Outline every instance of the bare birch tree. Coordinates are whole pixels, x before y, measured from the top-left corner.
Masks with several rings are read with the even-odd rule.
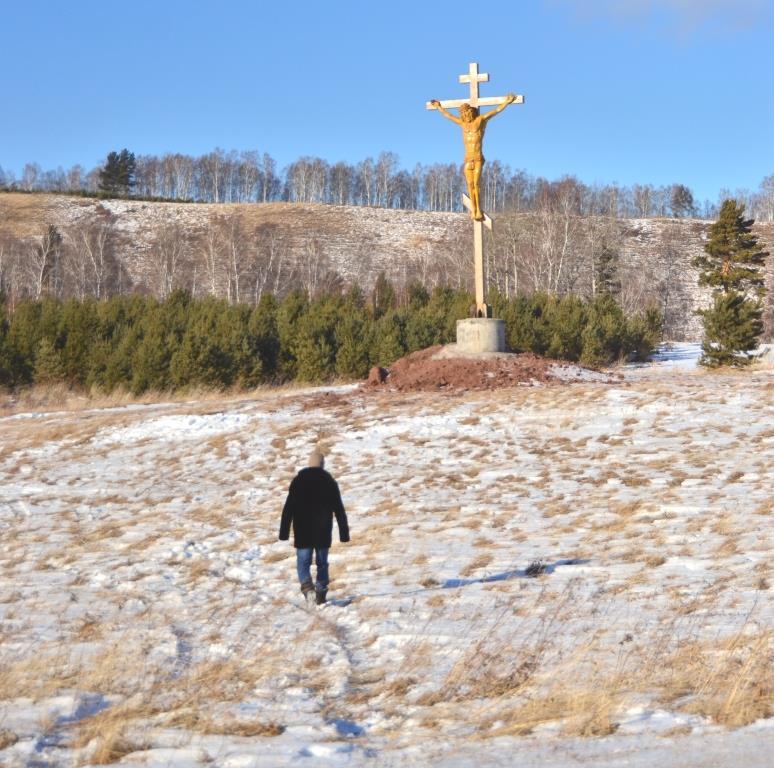
[[[221,219],[220,226],[222,234],[224,250],[228,261],[228,274],[227,299],[232,303],[238,303],[243,300],[242,290],[245,274],[249,269],[251,260],[250,245],[240,217],[232,214],[231,216]]]
[[[391,207],[395,191],[395,175],[398,164],[398,156],[391,152],[381,152],[377,160],[375,170],[375,185],[376,205],[384,207]]]
[[[57,296],[61,285],[60,265],[61,255],[62,236],[54,225],[49,225],[41,236],[28,242],[25,252],[25,266],[31,286],[33,298],[38,299],[45,294]]]
[[[116,264],[114,254],[114,223],[110,219],[103,221],[82,221],[65,232],[65,242],[67,246],[65,254],[65,269],[74,285],[75,294],[80,298],[90,295],[100,300],[109,294],[111,283],[116,271]]]
[[[196,240],[193,246],[194,259],[204,280],[207,293],[213,296],[225,296],[227,292],[228,278],[227,260],[224,254],[222,239],[221,235],[222,229],[219,216],[211,216],[208,220],[203,232]]]
[[[264,293],[271,290],[275,295],[280,296],[286,292],[292,279],[293,271],[290,261],[287,257],[287,249],[282,235],[276,226],[265,225],[258,229],[254,236],[254,250],[255,254],[253,268],[251,272],[252,286],[252,303],[257,305]]]
[[[341,276],[331,267],[330,260],[324,252],[319,241],[312,237],[308,237],[303,244],[297,262],[297,275],[300,286],[311,299],[322,294],[340,290],[343,282]]]
[[[338,205],[345,205],[350,203],[351,197],[353,170],[349,165],[343,162],[338,162],[330,168],[330,186],[331,202]]]
[[[185,277],[192,272],[186,269],[187,263],[190,259],[190,245],[181,227],[175,224],[166,223],[161,225],[156,231],[149,255],[149,289],[162,300],[166,299],[175,288],[184,288],[189,282]]]

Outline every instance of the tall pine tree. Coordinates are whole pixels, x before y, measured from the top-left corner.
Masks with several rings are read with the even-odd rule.
[[[744,207],[733,200],[725,200],[718,219],[710,228],[709,239],[704,248],[705,254],[696,257],[691,263],[700,270],[699,285],[711,287],[713,292],[713,306],[701,311],[705,334],[702,346],[703,353],[700,363],[712,367],[724,365],[743,366],[749,364],[752,358],[749,353],[756,348],[763,329],[762,322],[765,260],[768,255],[751,231],[754,220],[744,218]]]
[[[114,152],[109,153],[104,167],[99,171],[99,190],[111,194],[128,195],[134,188],[136,164],[135,155],[124,148],[120,153]]]

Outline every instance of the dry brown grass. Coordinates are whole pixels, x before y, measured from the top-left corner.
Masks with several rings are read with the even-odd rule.
[[[292,556],[292,551],[288,550],[279,550],[270,552],[263,556],[263,562],[269,564],[282,561],[287,559]]]
[[[603,736],[616,731],[618,719],[633,698],[647,695],[655,703],[703,715],[724,726],[737,727],[774,715],[774,633],[755,630],[750,621],[733,637],[720,643],[698,642],[695,630],[701,620],[687,617],[716,612],[719,598],[727,586],[719,582],[685,603],[683,588],[676,586],[672,590],[677,598],[673,622],[662,627],[659,637],[646,641],[627,635],[625,652],[602,642],[606,621],[600,620],[595,630],[580,639],[569,656],[557,654],[551,628],[570,619],[574,612],[571,592],[548,596],[543,589],[531,608],[525,604],[520,614],[530,616],[535,605],[553,606],[531,633],[519,638],[500,631],[500,618],[483,619],[479,634],[458,657],[440,687],[421,696],[414,704],[431,709],[424,716],[434,721],[443,716],[440,710],[454,702],[488,701],[478,712],[481,736],[528,733],[543,723],[558,722],[564,735],[587,737]],[[405,675],[422,681],[425,677],[420,666],[418,675]],[[647,569],[635,573],[639,583]],[[648,566],[657,567],[654,554]],[[604,606],[594,613],[604,617]],[[605,593],[614,594],[612,586]],[[396,689],[395,696],[405,695]]]
[[[68,645],[40,645],[24,659],[3,658],[0,664],[0,701],[23,697],[38,699],[49,697],[64,689],[94,691],[124,700],[74,725],[74,746],[85,747],[88,761],[100,764],[119,761],[124,754],[143,748],[142,733],[152,718],[162,712],[187,709],[211,714],[214,705],[242,699],[282,668],[282,661],[273,650],[262,644],[243,656],[223,661],[207,661],[183,668],[173,680],[168,670],[149,664],[140,631],[136,639],[127,632],[95,651],[74,658]],[[272,723],[245,722],[233,723],[226,719],[221,729],[205,731],[241,735],[271,735],[276,729]],[[76,626],[74,639],[98,643],[102,633],[95,620],[88,616]],[[204,718],[201,727],[211,728],[211,720]]]
[[[541,724],[558,721],[562,723],[562,733],[567,736],[596,737],[609,735],[617,730],[618,725],[615,720],[615,716],[622,704],[621,690],[615,685],[576,690],[572,687],[566,688],[559,686],[549,694],[529,699],[526,703],[515,708],[502,719],[505,723],[494,731],[494,735],[528,735]]]
[[[673,468],[669,474],[670,476],[667,484],[670,487],[677,487],[681,485],[689,476],[686,472],[680,469]]]
[[[730,536],[725,538],[721,544],[715,549],[714,554],[717,557],[728,557],[739,552],[738,542]]]
[[[191,706],[178,709],[171,713],[165,714],[162,719],[164,726],[169,727],[181,728],[201,734],[246,737],[272,737],[279,736],[285,731],[285,727],[277,723],[256,719],[240,719],[227,715],[219,716]]]
[[[199,506],[192,509],[189,514],[191,519],[199,523],[209,525],[218,530],[227,530],[232,528],[237,520],[240,520],[243,514],[243,509],[233,505],[221,506],[217,506],[205,507]]]
[[[628,487],[641,487],[650,485],[650,477],[646,475],[640,475],[633,472],[622,479],[623,484]]]
[[[655,649],[637,651],[612,666],[591,665],[597,672],[589,676],[588,665],[592,643],[587,645],[557,667],[545,666],[539,658],[535,670],[511,690],[502,685],[493,687],[492,695],[505,696],[505,709],[494,704],[492,720],[498,722],[494,730],[485,731],[486,735],[526,735],[543,723],[559,722],[564,735],[589,737],[608,735],[617,729],[617,718],[633,695],[645,692],[656,697],[662,704],[675,706],[684,711],[703,715],[724,726],[737,728],[774,715],[774,638],[771,632],[748,635],[743,631],[720,645],[695,642],[682,643],[676,652],[667,652],[676,638],[663,640]],[[520,702],[516,707],[509,705],[515,693]]]
[[[0,728],[0,751],[1,751],[17,743],[19,738],[17,734],[9,729],[4,728]]]
[[[83,642],[93,642],[102,638],[104,634],[104,627],[102,622],[97,618],[87,613],[77,624],[72,635],[76,641]]]
[[[701,642],[687,643],[663,664],[669,676],[662,684],[663,696],[668,700],[675,701],[684,697],[691,697],[681,706],[684,710],[704,715],[718,723],[730,727],[739,727],[774,715],[774,631],[747,634],[744,630],[718,646]]]
[[[58,690],[74,683],[78,677],[77,671],[72,669],[68,662],[68,653],[65,647],[40,644],[35,652],[20,658],[7,657],[0,660],[0,700],[10,700],[21,697],[40,698],[52,695]]]
[[[200,579],[210,575],[211,569],[211,564],[209,559],[204,557],[186,559],[184,562],[187,566],[187,570],[184,578],[186,583],[190,584],[194,584]]]
[[[378,695],[393,698],[405,698],[412,688],[417,682],[416,678],[412,677],[397,677],[378,691]]]
[[[463,577],[468,577],[478,570],[485,567],[490,564],[493,558],[491,554],[487,553],[483,553],[475,558],[462,569],[459,574]]]
[[[216,721],[213,719],[209,725],[197,730],[203,733],[244,737],[275,737],[281,735],[285,730],[286,727],[274,722],[267,722],[260,720],[244,720],[230,719],[223,721]]]
[[[126,696],[125,700],[78,723],[75,727],[74,747],[86,747],[87,762],[101,764],[117,762],[125,755],[147,746],[142,735],[155,721],[165,725],[185,728],[201,733],[251,737],[280,735],[284,729],[280,724],[259,720],[240,720],[226,715],[218,716],[217,708],[228,702],[240,701],[280,668],[280,659],[262,649],[255,657],[203,662],[184,669],[172,682],[168,673],[144,666],[142,690],[137,691],[137,682],[125,677],[127,666],[136,674],[141,659],[127,658],[126,648],[116,646],[93,658],[88,668],[82,668],[76,678],[79,689],[116,693]]]
[[[87,536],[91,542],[101,541],[107,539],[117,539],[121,537],[123,533],[123,529],[117,521],[106,521],[92,529]]]
[[[545,661],[550,645],[550,636],[560,617],[567,614],[571,593],[568,588],[553,602],[551,610],[542,617],[538,625],[532,630],[519,637],[503,634],[503,623],[512,610],[510,606],[483,620],[481,632],[457,659],[440,687],[424,695],[419,703],[431,706],[441,701],[466,701],[474,699],[510,697],[516,695],[528,685]],[[536,598],[536,602],[544,598],[542,589]]]
[[[89,442],[103,425],[111,424],[118,425],[121,421],[121,417],[117,415],[74,419],[68,415],[56,415],[48,418],[41,423],[36,423],[32,429],[28,423],[19,422],[3,425],[0,456],[4,457],[13,453],[19,453],[20,457],[16,465],[8,470],[14,474],[19,472],[22,465],[29,463],[30,459],[24,452],[34,450],[52,443],[60,443],[64,447],[70,449],[76,446],[82,446]]]
[[[128,702],[111,707],[79,723],[71,742],[71,746],[84,749],[85,754],[80,764],[114,764],[130,753],[147,748],[147,744],[143,740],[131,737],[130,733],[136,729],[137,720],[145,720],[155,714],[156,710],[141,699],[137,698]]]
[[[206,440],[203,445],[204,451],[221,460],[228,456],[229,447],[235,440],[235,435],[231,433],[227,433],[214,436]]]
[[[185,410],[198,413],[212,412],[212,403],[235,403],[260,399],[276,400],[278,395],[288,394],[302,388],[302,385],[290,383],[279,386],[261,386],[251,390],[231,389],[227,390],[199,387],[173,391],[150,390],[138,396],[119,388],[108,393],[95,389],[88,391],[73,389],[63,384],[38,385],[11,393],[0,393],[0,417],[20,413],[46,413],[52,411],[80,412],[93,409],[118,408],[129,405],[188,405],[194,400],[196,404]]]

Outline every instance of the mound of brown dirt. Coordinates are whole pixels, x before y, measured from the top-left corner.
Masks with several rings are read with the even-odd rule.
[[[547,359],[530,353],[492,353],[473,355],[456,352],[455,345],[442,346],[438,345],[415,352],[395,362],[389,369],[374,368],[361,386],[364,390],[423,391],[452,390],[489,390],[508,387],[579,381],[613,381],[610,376],[575,365]]]

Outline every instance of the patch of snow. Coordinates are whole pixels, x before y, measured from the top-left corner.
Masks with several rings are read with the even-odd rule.
[[[549,365],[549,370],[552,376],[557,379],[564,382],[576,381],[577,382],[607,382],[611,381],[610,375],[602,372],[596,371],[572,364],[560,363]]]
[[[146,440],[161,440],[176,441],[181,439],[198,440],[219,434],[238,431],[246,428],[254,417],[239,413],[229,414],[222,413],[211,416],[189,415],[172,415],[155,418],[131,427],[110,429],[92,441],[95,447],[119,444],[126,445]]]

